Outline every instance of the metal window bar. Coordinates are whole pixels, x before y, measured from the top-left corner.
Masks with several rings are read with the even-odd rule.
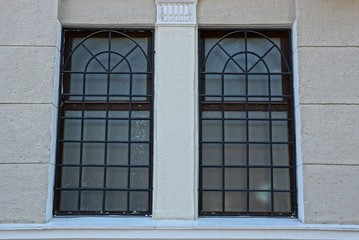
[[[59,107],[57,151],[54,197],[54,215],[150,215],[152,211],[152,185],[153,87],[153,30],[129,30],[107,29],[103,30],[89,29],[64,29],[62,43],[62,60],[59,96]],[[127,77],[129,84],[127,93],[117,92],[113,89],[111,76],[121,76],[120,82]],[[89,76],[102,76],[100,86],[105,86],[106,90],[102,93],[90,93]],[[115,158],[109,162],[110,150],[116,149],[111,145],[122,146],[127,146],[126,163],[120,162],[123,155],[115,154]],[[145,76],[146,80],[142,85],[146,92],[140,94],[133,91],[134,76]],[[90,150],[89,144],[95,144],[102,147],[96,150],[101,156],[93,163],[89,162],[91,157],[85,152]],[[71,83],[75,75],[82,77],[81,93],[75,92]],[[87,64],[83,70],[75,69],[81,55],[77,56],[82,49],[87,54],[87,58],[81,58],[81,63]],[[71,129],[66,121],[75,121],[77,124],[74,130],[79,133],[75,137],[67,136]],[[88,139],[89,124],[100,120],[95,130],[93,139]],[[125,123],[127,134],[117,135],[116,130],[123,129],[115,124]],[[136,70],[131,66],[142,56],[141,70]],[[90,69],[93,61],[100,67],[101,71]],[[109,138],[111,131],[115,131],[115,135],[118,139]],[[72,144],[72,151],[66,149],[66,144]],[[121,64],[127,64],[128,70],[124,71]],[[70,151],[72,163],[67,159],[69,154],[65,151]],[[124,41],[119,44],[115,47],[115,41]],[[126,44],[135,45],[129,49]],[[97,46],[89,44],[93,40]],[[68,115],[69,111],[76,115]],[[145,124],[139,129],[139,124]],[[116,97],[124,98],[119,101]],[[105,50],[99,50],[102,46]],[[118,173],[114,175],[111,171]],[[99,49],[95,48],[100,45]]]
[[[266,30],[245,30],[225,31],[201,30],[199,40],[199,120],[200,124],[199,133],[200,158],[199,169],[199,216],[286,216],[295,217],[297,213],[296,200],[295,163],[293,97],[289,30],[270,31]],[[244,77],[244,88],[239,92],[229,94],[225,92],[225,84],[227,76]],[[267,94],[254,94],[250,93],[249,85],[253,76],[261,77],[262,80],[267,82]],[[228,140],[227,122],[234,122],[245,126],[236,136],[242,140]],[[272,72],[268,60],[269,55],[275,51],[280,57],[280,64],[281,68],[279,72]],[[268,47],[263,53],[257,53],[251,44],[252,39],[260,39],[266,41]],[[209,92],[206,81],[209,76],[220,83],[220,93]],[[254,150],[256,146],[262,146],[268,149],[264,164],[255,157],[255,153],[264,154],[265,150]],[[272,82],[274,76],[281,78],[281,93],[271,91],[273,87]],[[207,66],[208,62],[221,57],[221,62],[216,61],[217,65],[224,65],[222,71],[212,69],[212,65]],[[275,127],[277,123],[283,123],[285,134],[281,133],[281,140],[276,139],[278,133]],[[209,129],[206,125],[210,122],[217,130],[216,136],[207,136]],[[263,123],[261,133],[253,136],[253,125]],[[245,152],[233,153],[225,149],[229,146],[236,146],[236,150],[243,147]],[[265,71],[261,72],[252,72],[258,64],[263,64]],[[230,179],[232,175],[227,171],[236,171],[242,169],[241,174],[235,173],[236,180]],[[233,158],[234,154],[236,163],[227,163],[227,154]],[[226,71],[226,67],[230,62],[237,70]],[[284,156],[276,156],[277,148],[282,148]],[[278,181],[282,176],[286,187],[278,186]],[[249,66],[249,59],[253,55],[258,59]],[[265,117],[252,116],[255,113],[266,113]],[[261,139],[260,134],[269,134],[266,140]],[[226,39],[231,39],[231,47],[225,44]],[[232,117],[229,113],[240,113],[243,115]],[[280,39],[280,45],[274,42],[273,38]],[[242,49],[234,52],[235,45]],[[223,55],[216,56],[216,51]],[[266,185],[258,186],[258,182]],[[279,118],[273,114],[280,114]],[[268,175],[265,179],[263,173]],[[211,41],[207,45],[207,39]],[[242,60],[237,56],[243,56]],[[232,184],[229,188],[226,184]],[[227,195],[231,192],[235,195]],[[213,171],[208,173],[209,168]]]

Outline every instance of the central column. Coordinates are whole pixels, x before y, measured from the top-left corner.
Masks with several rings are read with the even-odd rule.
[[[181,219],[188,220],[195,219],[197,215],[197,130],[197,41],[196,8],[197,0],[156,0],[157,10],[157,17],[155,37],[155,70],[154,143],[154,194],[153,217],[157,219],[177,220]]]

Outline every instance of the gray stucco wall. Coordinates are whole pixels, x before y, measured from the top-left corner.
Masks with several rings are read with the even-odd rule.
[[[298,175],[300,219],[306,223],[359,224],[359,79],[359,1],[353,0],[199,0],[197,8],[198,27],[266,27],[275,28],[288,27],[298,30],[293,37],[294,62],[297,62],[295,83],[298,100],[296,104],[298,140]],[[57,20],[64,26],[93,27],[155,27],[156,15],[155,0],[64,0],[60,1],[54,0],[0,0],[0,182],[0,223],[43,223],[51,219],[54,151],[53,141],[56,132],[55,127],[57,101],[56,90],[58,79],[56,72],[59,66],[56,57],[59,53]],[[196,144],[193,149],[196,153]]]

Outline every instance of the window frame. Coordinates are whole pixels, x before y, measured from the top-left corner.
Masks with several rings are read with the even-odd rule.
[[[153,122],[154,84],[154,30],[145,28],[141,29],[95,28],[63,28],[61,38],[61,51],[60,76],[58,98],[58,106],[56,152],[55,179],[54,187],[53,216],[80,215],[94,215],[98,216],[115,215],[124,215],[149,216],[152,214],[153,178]],[[104,175],[104,188],[88,188],[91,190],[102,191],[102,211],[85,211],[81,210],[80,196],[83,189],[80,182],[78,189],[78,202],[77,211],[70,212],[60,210],[60,193],[64,188],[61,187],[61,183],[62,167],[69,165],[62,162],[63,147],[61,143],[64,142],[64,120],[69,118],[64,116],[67,110],[82,112],[81,127],[84,123],[84,119],[91,119],[91,117],[84,117],[84,111],[106,111],[106,117],[100,119],[106,120],[106,133],[108,130],[109,120],[127,120],[129,132],[128,139],[125,144],[128,143],[130,149],[130,143],[137,143],[131,139],[131,121],[137,120],[149,121],[148,131],[149,139],[143,143],[148,144],[148,164],[145,166],[128,164],[127,166],[122,165],[120,166],[107,164],[106,156],[103,165],[89,166],[81,163],[82,159],[78,165],[81,171],[82,166],[91,167],[103,167]],[[140,95],[132,94],[132,75],[137,73],[132,71],[127,74],[131,76],[129,94],[113,94],[109,93],[109,76],[107,80],[107,94],[74,94],[70,94],[70,75],[74,71],[66,70],[66,66],[71,64],[71,55],[74,50],[71,43],[75,37],[84,37],[83,40],[87,39],[96,34],[107,39],[110,43],[112,38],[111,33],[116,33],[131,40],[139,46],[134,40],[138,37],[142,37],[147,38],[147,55],[145,55],[147,62],[147,73],[142,73],[147,75],[146,86],[146,95]],[[127,211],[105,211],[105,193],[112,190],[106,189],[106,170],[110,167],[127,167],[127,190],[120,189],[127,193]],[[130,168],[148,168],[148,188],[144,189],[130,189]],[[147,192],[147,211],[130,211],[130,192]],[[108,116],[110,111],[126,111],[129,113],[126,119],[121,117],[113,119]],[[149,111],[149,116],[145,118],[138,118],[130,116],[132,111]],[[107,100],[97,100],[89,101],[84,99],[89,95],[99,97],[105,97]],[[129,100],[110,100],[110,97],[128,97]],[[82,96],[82,100],[69,100],[70,96],[78,96]],[[100,74],[125,74],[127,73],[112,73],[112,70]],[[95,141],[104,143],[106,149],[109,140]],[[146,100],[132,100],[136,97],[142,97]],[[79,140],[82,149],[83,140]],[[123,60],[133,51],[131,50],[129,54],[124,56]],[[81,172],[78,180],[81,182]],[[77,72],[79,74],[88,74],[85,72],[81,73]],[[82,90],[85,91],[84,85]]]
[[[198,46],[199,61],[198,68],[198,104],[199,112],[198,116],[199,122],[199,160],[198,213],[200,217],[217,216],[244,216],[277,217],[297,217],[298,212],[296,174],[296,161],[294,100],[292,54],[291,53],[291,29],[204,29],[199,29]],[[205,66],[207,59],[204,40],[208,37],[216,37],[217,43],[223,38],[231,34],[238,35],[242,34],[246,42],[250,35],[260,33],[265,37],[270,38],[275,37],[280,39],[281,47],[280,45],[282,72],[281,70],[282,82],[282,89],[283,101],[271,101],[271,94],[268,102],[252,103],[249,100],[248,89],[245,95],[246,100],[241,102],[239,101],[230,101],[226,102],[224,95],[220,96],[223,100],[213,101],[206,101],[205,77],[206,73]],[[226,166],[224,162],[224,147],[222,147],[222,183],[222,211],[203,211],[203,192],[210,189],[203,189],[203,175],[202,170],[205,165],[203,165],[203,140],[202,123],[203,119],[202,115],[204,111],[212,111],[222,111],[222,123],[226,119],[223,115],[225,111],[244,111],[247,113],[245,121],[247,122],[246,131],[247,131],[246,150],[246,156],[247,162],[243,169],[247,169],[247,179],[246,200],[246,211],[225,211],[225,199],[224,195],[227,190],[232,191],[224,188],[224,169],[232,166]],[[248,154],[248,147],[249,143],[248,136],[248,111],[265,111],[272,112],[276,110],[286,112],[288,120],[288,144],[290,183],[290,192],[291,212],[280,212],[276,213],[274,210],[273,195],[273,160],[271,155],[271,188],[269,192],[271,193],[271,208],[270,212],[257,212],[249,210],[249,193],[253,191],[249,187],[249,170],[252,166],[249,165]],[[243,75],[246,76],[247,86],[249,73],[244,72]],[[286,72],[282,70],[286,60],[287,67]],[[273,119],[270,118],[269,122],[271,129]],[[223,125],[222,127],[222,138],[224,133]],[[222,146],[226,143],[223,138]],[[219,167],[218,166],[207,166],[209,167]],[[246,48],[246,55],[248,51]]]

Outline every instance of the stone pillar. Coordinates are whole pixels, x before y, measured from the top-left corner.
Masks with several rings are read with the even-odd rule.
[[[155,37],[155,77],[154,134],[154,198],[153,215],[155,219],[195,219],[197,214],[197,148],[197,65],[197,39],[196,8],[197,0],[157,0],[157,17]]]
[[[0,222],[5,223],[23,223],[34,222],[39,223],[44,222],[52,215],[50,205],[52,184],[51,180],[50,148],[52,112],[55,107],[52,103],[55,70],[57,67],[55,62],[56,48],[57,0],[0,0],[0,7],[0,143],[0,211],[1,215]]]

